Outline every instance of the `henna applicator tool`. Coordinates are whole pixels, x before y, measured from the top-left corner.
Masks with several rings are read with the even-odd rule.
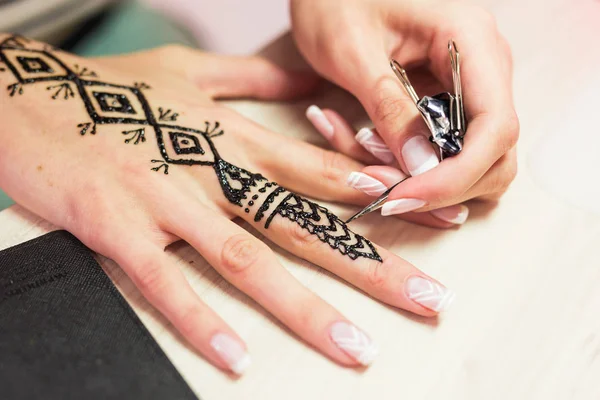
[[[439,148],[441,160],[459,154],[463,147],[463,138],[465,134],[467,125],[465,119],[460,70],[459,52],[454,41],[450,40],[448,44],[454,88],[454,95],[447,92],[443,92],[433,96],[423,96],[420,100],[409,80],[405,70],[396,60],[392,59],[390,63],[391,68],[402,83],[406,91],[415,104],[431,133],[429,140]],[[389,188],[377,199],[348,219],[346,224],[382,207],[391,192],[395,187],[409,178],[407,177]]]

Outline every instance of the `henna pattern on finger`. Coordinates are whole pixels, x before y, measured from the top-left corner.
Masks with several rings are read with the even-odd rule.
[[[361,257],[382,261],[374,246],[365,238],[349,230],[345,223],[326,209],[280,187],[276,183],[267,181],[262,175],[253,173],[230,163],[221,158],[212,139],[225,133],[218,122],[206,122],[203,130],[172,124],[177,121],[179,114],[167,108],[159,107],[154,111],[143,92],[151,87],[144,82],[136,82],[131,86],[114,84],[98,80],[98,75],[88,68],[76,64],[71,69],[54,54],[55,49],[46,47],[41,50],[27,48],[28,39],[14,35],[0,42],[0,61],[3,65],[2,69],[10,71],[17,81],[6,86],[10,97],[23,94],[25,85],[44,82],[52,93],[51,98],[68,100],[77,96],[81,100],[90,120],[77,124],[80,135],[96,135],[98,126],[114,124],[131,125],[131,129],[121,130],[126,145],[145,145],[147,138],[153,138],[161,158],[149,160],[153,165],[150,170],[168,175],[170,165],[209,166],[213,168],[224,195],[230,202],[241,207],[248,213],[256,204],[261,194],[271,191],[256,213],[253,221],[260,222],[280,194],[287,193],[286,197],[278,204],[266,220],[264,229],[268,229],[273,219],[278,216],[292,220],[332,248],[353,259]],[[253,189],[257,192],[248,200],[248,195]],[[265,182],[259,189],[259,182]]]
[[[264,216],[264,214],[270,207],[274,201],[276,197],[286,190],[281,187],[277,187],[273,192],[269,194],[255,215],[254,219],[255,223],[261,221]],[[264,193],[265,189],[264,187],[258,190],[260,193],[261,189]],[[269,226],[264,226],[267,228]]]
[[[360,257],[364,257],[382,262],[382,259],[371,242],[362,236],[351,231],[343,221],[324,207],[305,199],[294,193],[289,192],[286,196],[273,211],[266,221],[265,228],[268,228],[275,216],[279,215],[297,223],[302,228],[315,235],[323,242],[327,244],[333,249],[337,249],[341,254],[346,255],[354,260]]]

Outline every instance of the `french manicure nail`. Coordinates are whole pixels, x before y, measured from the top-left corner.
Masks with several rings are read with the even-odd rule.
[[[319,107],[315,105],[311,105],[306,111],[306,116],[320,133],[327,139],[331,139],[334,134],[334,128],[323,112]]]
[[[210,344],[220,357],[234,373],[240,375],[250,366],[251,362],[250,356],[246,351],[243,345],[237,340],[229,335],[222,333],[217,333],[211,339]]]
[[[387,188],[383,183],[372,177],[363,173],[359,172],[353,172],[349,174],[346,183],[347,185],[364,193],[371,196],[378,196],[385,192]]]
[[[423,200],[417,199],[412,199],[403,199],[393,200],[386,202],[383,206],[381,210],[381,215],[386,216],[405,213],[409,212],[422,207],[427,203]]]
[[[409,298],[422,306],[437,312],[447,310],[455,298],[455,293],[438,283],[432,281],[421,276],[412,276],[406,281],[405,288]]]
[[[382,139],[369,128],[363,128],[358,131],[355,138],[359,144],[360,144],[368,151],[373,155],[382,161],[387,164],[391,164],[395,159],[393,154]]]
[[[405,142],[402,148],[402,156],[407,168],[412,176],[415,176],[423,173],[437,166],[439,162],[437,155],[431,145],[425,137],[420,135],[417,135]]]
[[[437,218],[450,223],[457,224],[462,224],[466,221],[469,214],[469,208],[464,205],[460,204],[429,211],[429,212]]]
[[[335,322],[330,329],[330,336],[336,346],[349,356],[364,366],[370,365],[378,353],[378,348],[366,334],[353,325],[347,322]]]

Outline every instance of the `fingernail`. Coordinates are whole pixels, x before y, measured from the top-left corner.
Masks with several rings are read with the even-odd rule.
[[[306,111],[306,116],[320,133],[327,139],[331,139],[334,134],[334,128],[333,126],[319,107],[315,105],[311,105]]]
[[[424,136],[418,135],[408,140],[402,148],[402,156],[407,168],[412,176],[415,176],[423,173],[437,166],[440,163],[431,145]]]
[[[469,214],[469,208],[461,204],[429,211],[429,212],[437,218],[450,223],[457,224],[462,224],[466,221]]]
[[[418,276],[412,276],[406,281],[405,288],[409,298],[422,306],[437,312],[447,310],[455,298],[455,293],[441,285],[428,279]]]
[[[381,215],[386,216],[405,213],[409,212],[422,207],[427,203],[423,200],[415,199],[399,199],[389,201],[384,204],[381,210]]]
[[[377,175],[383,177],[387,180],[391,182],[398,182],[408,177],[406,174],[398,169],[391,167],[385,167],[379,166]]]
[[[363,128],[358,131],[355,138],[359,144],[360,144],[368,151],[373,155],[382,161],[387,164],[391,164],[395,159],[393,154],[382,139],[369,128]]]
[[[243,345],[236,339],[224,333],[217,333],[211,339],[210,344],[220,357],[234,373],[240,375],[250,366],[251,362],[250,356],[246,351]]]
[[[378,348],[366,334],[350,323],[344,322],[335,322],[330,329],[330,336],[336,346],[349,356],[364,366],[370,365],[378,353]]]
[[[364,193],[371,196],[378,196],[385,192],[387,188],[383,183],[372,177],[363,173],[359,172],[353,172],[349,174],[346,183],[347,185]]]

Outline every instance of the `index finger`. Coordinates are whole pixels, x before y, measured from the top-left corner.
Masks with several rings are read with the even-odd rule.
[[[510,69],[510,56],[497,33],[486,21],[442,29],[435,37],[430,51],[431,69],[435,76],[447,87],[452,87],[451,72],[447,44],[449,38],[455,38],[461,52],[461,73],[466,114],[469,125],[465,136],[463,151],[455,157],[446,160],[437,167],[409,180],[395,189],[389,196],[389,200],[404,199],[420,199],[426,202],[426,209],[436,208],[451,204],[477,182],[493,164],[515,144],[518,137],[518,121],[512,101],[511,74],[505,70]]]

